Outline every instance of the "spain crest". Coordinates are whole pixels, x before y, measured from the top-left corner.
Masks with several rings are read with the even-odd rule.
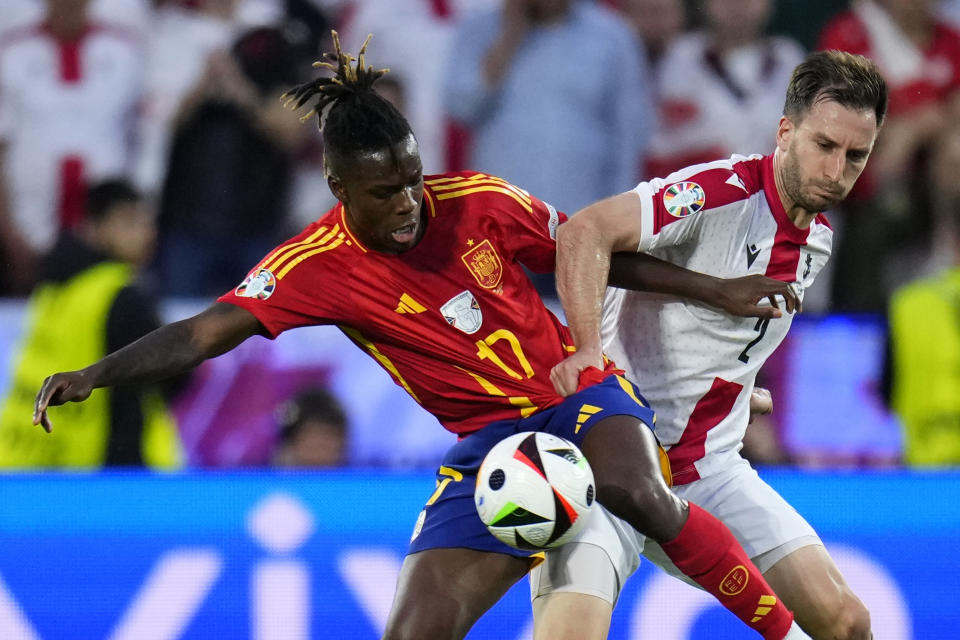
[[[502,264],[498,255],[489,240],[485,239],[460,257],[480,286],[487,289],[493,289],[499,285],[502,275]]]

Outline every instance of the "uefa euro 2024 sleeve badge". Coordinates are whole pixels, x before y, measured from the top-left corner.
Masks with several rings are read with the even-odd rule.
[[[701,186],[694,182],[683,181],[672,184],[664,191],[663,200],[664,207],[671,216],[681,218],[697,212],[703,208],[705,201],[705,193]]]
[[[275,276],[270,270],[264,269],[259,269],[255,273],[251,273],[236,289],[236,295],[242,297],[257,298],[261,300],[265,300],[271,296],[276,287],[277,282]]]

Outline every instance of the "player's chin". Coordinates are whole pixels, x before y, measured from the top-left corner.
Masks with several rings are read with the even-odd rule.
[[[845,193],[830,192],[818,189],[813,193],[808,195],[808,208],[813,211],[821,211],[829,209],[840,203],[845,197]]]
[[[828,210],[842,200],[842,198],[827,197],[819,194],[810,194],[805,198],[805,202],[801,203],[802,208],[811,212],[819,212]]]
[[[388,243],[391,252],[396,253],[403,253],[412,249],[416,246],[417,242],[416,240],[405,242],[398,242],[391,239]]]

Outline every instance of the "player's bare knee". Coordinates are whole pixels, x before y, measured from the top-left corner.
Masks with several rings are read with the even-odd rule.
[[[597,484],[597,500],[613,514],[625,520],[641,533],[660,541],[674,537],[684,521],[683,503],[679,499],[661,484],[651,481],[627,486],[611,483]]]
[[[857,597],[848,592],[842,600],[843,605],[835,617],[833,626],[834,636],[837,640],[868,640],[872,639],[870,616],[869,611]]]
[[[805,630],[816,640],[871,640],[871,626],[869,612],[860,600],[848,589],[830,597],[824,597],[816,604],[817,620],[806,621]]]

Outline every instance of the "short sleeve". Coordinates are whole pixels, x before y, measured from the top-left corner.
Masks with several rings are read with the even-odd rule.
[[[554,271],[556,254],[556,232],[558,225],[566,221],[567,216],[550,205],[516,186],[508,185],[510,189],[521,195],[509,201],[505,201],[507,205],[503,210],[507,225],[503,238],[504,247],[519,262],[536,273],[545,273]]]
[[[218,301],[240,306],[254,315],[262,324],[271,339],[292,328],[340,323],[345,320],[350,308],[349,286],[344,276],[349,270],[349,262],[343,254],[344,235],[338,224],[315,222],[298,235],[278,246],[254,267],[237,287],[221,296]]]
[[[637,250],[644,252],[658,248],[683,245],[698,241],[704,217],[746,201],[752,192],[733,168],[730,161],[720,161],[691,167],[674,173],[664,179],[659,178],[640,184],[632,190],[641,199],[641,240]]]

